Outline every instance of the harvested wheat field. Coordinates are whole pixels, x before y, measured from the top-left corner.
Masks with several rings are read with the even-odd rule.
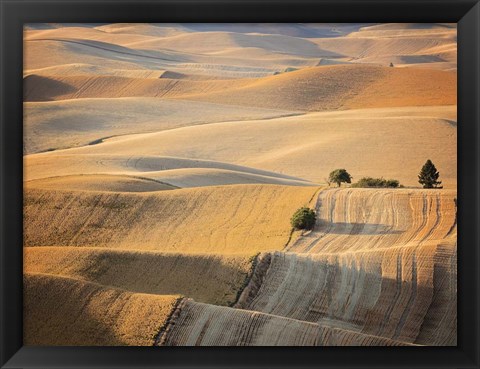
[[[133,98],[137,97],[186,99],[231,105],[298,111],[320,111],[355,108],[447,105],[456,104],[456,72],[421,69],[409,69],[363,65],[339,65],[307,68],[278,75],[253,79],[229,80],[193,80],[158,78],[140,78],[109,76],[42,77],[35,75],[30,75],[24,78],[24,100],[28,102],[88,98]],[[259,98],[265,95],[269,98]]]
[[[457,33],[456,24],[211,24],[27,24],[24,31],[24,341],[25,345],[86,346],[451,346],[457,345]],[[347,179],[332,171],[342,168],[347,172]]]
[[[399,246],[414,246],[428,244],[434,242],[446,242],[455,243],[457,234],[457,206],[456,191],[414,190],[397,189],[380,191],[373,189],[330,189],[321,192],[317,198],[316,211],[318,215],[317,223],[312,231],[288,246],[287,250],[292,252],[329,254],[355,251],[376,250]]]
[[[172,346],[268,346],[274,345],[281,346],[401,346],[406,344],[376,336],[367,335],[351,331],[328,327],[303,321],[285,318],[278,316],[240,309],[235,309],[198,303],[187,300],[180,303],[175,314],[178,314],[173,328],[167,325],[164,335],[160,337],[158,344]]]
[[[242,290],[252,271],[255,254],[247,255],[236,254],[228,255],[216,254],[212,255],[177,253],[166,253],[138,250],[123,250],[99,248],[64,247],[31,247],[25,248],[24,255],[25,271],[29,273],[53,274],[122,289],[137,293],[144,293],[160,295],[180,295],[189,296],[197,301],[220,305],[230,305],[234,303],[238,295]]]
[[[166,322],[179,297],[132,293],[128,291],[108,287],[71,278],[47,274],[26,273],[24,277],[24,344],[29,345],[73,345],[77,346],[108,345],[116,346],[121,345],[153,345],[159,330]]]
[[[29,190],[25,192],[24,207],[24,241],[26,246],[48,246],[52,245],[100,247],[195,253],[237,253],[241,254],[283,249],[288,241],[291,233],[289,217],[299,207],[308,205],[317,190],[313,187],[302,187],[267,185],[231,185],[146,193],[120,193],[88,191],[42,190]]]
[[[91,157],[92,161],[82,163],[93,173],[75,174],[70,173],[79,173],[79,166],[62,167],[64,171],[69,174],[35,179],[25,182],[25,188],[46,189],[61,189],[93,191],[130,192],[147,192],[183,188],[215,186],[239,184],[272,184],[292,186],[316,186],[312,182],[279,175],[273,172],[257,171],[245,167],[235,166],[230,167],[219,162],[202,163],[197,161],[185,162],[186,166],[192,164],[193,167],[143,171],[138,167],[140,162],[149,158],[101,157]],[[53,167],[49,168],[52,173],[64,163],[75,161],[75,157],[68,156],[64,157],[57,157]],[[124,166],[123,170],[117,172],[114,167],[106,168],[104,173],[97,172],[100,163],[114,162],[118,165]],[[167,162],[171,159],[175,163],[175,158],[165,158]],[[157,166],[164,158],[158,158]],[[135,168],[129,167],[132,162]],[[30,164],[28,168],[34,168]],[[42,175],[47,174],[44,170]]]
[[[182,165],[186,167],[212,167],[278,177],[323,184],[331,168],[337,168],[349,163],[349,171],[354,178],[366,176],[393,178],[408,186],[418,186],[417,174],[424,162],[423,158],[429,158],[442,167],[442,180],[445,188],[456,189],[457,164],[456,157],[457,145],[456,106],[431,107],[383,108],[314,113],[297,116],[248,121],[228,122],[186,127],[153,133],[129,135],[103,140],[102,144],[93,145],[32,155],[25,157],[25,179],[33,179],[71,174],[88,174],[109,173],[148,176],[169,184],[170,172],[152,172],[167,169],[178,169]],[[193,162],[175,164],[172,158],[186,158]]]
[[[94,191],[117,192],[149,192],[167,190],[172,190],[179,187],[150,178],[122,175],[93,174],[91,175],[70,175],[58,177],[50,177],[26,182],[25,187],[27,188],[50,189],[55,190],[62,187],[77,191]]]
[[[274,253],[263,256],[262,263],[269,263],[253,277],[263,282],[255,293],[255,282],[245,290],[236,307],[303,321],[315,322],[322,326],[335,327],[404,342],[428,345],[456,345],[456,336],[450,333],[456,321],[456,250],[453,244],[434,244],[426,246],[338,254],[334,255],[312,254]],[[434,307],[435,299],[442,299],[442,310]]]
[[[98,143],[103,139],[115,136],[139,133],[154,132],[193,125],[236,120],[269,119],[275,117],[293,115],[298,113],[284,110],[253,108],[248,109],[211,103],[149,98],[123,98],[113,99],[109,95],[108,98],[88,98],[52,101],[30,102],[24,102],[24,124],[26,131],[24,139],[24,152],[28,154],[61,149]],[[45,81],[39,81],[38,88],[45,88]],[[45,96],[45,91],[40,91],[38,96]],[[24,82],[27,87],[29,82]]]

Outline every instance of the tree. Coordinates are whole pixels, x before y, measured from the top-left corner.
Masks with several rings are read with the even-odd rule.
[[[340,187],[340,186],[342,182],[347,183],[351,183],[352,176],[344,169],[336,169],[329,174],[329,181],[335,183]]]
[[[438,187],[442,182],[438,180],[440,174],[431,160],[427,160],[423,166],[418,176],[419,179],[419,183],[423,185],[423,188],[441,188],[443,187]]]
[[[306,207],[302,207],[297,210],[293,215],[291,219],[291,224],[293,228],[298,229],[303,229],[310,230],[314,227],[316,220],[316,215],[313,209]]]

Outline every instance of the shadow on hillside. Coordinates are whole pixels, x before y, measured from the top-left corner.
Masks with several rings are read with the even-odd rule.
[[[24,102],[50,101],[55,99],[55,97],[65,95],[76,91],[75,87],[66,83],[50,78],[33,74],[23,78],[24,96]]]
[[[71,276],[102,285],[127,290],[131,292],[164,295],[183,295],[196,301],[219,305],[230,305],[236,301],[238,291],[242,289],[245,282],[245,267],[241,266],[249,257],[225,257],[214,255],[194,255],[154,252],[129,251],[123,250],[87,248],[66,248],[62,250],[41,247],[30,249],[27,254],[29,261],[29,271],[40,273],[63,274],[56,265],[55,255],[62,255],[63,263],[68,262],[70,266],[67,276]]]

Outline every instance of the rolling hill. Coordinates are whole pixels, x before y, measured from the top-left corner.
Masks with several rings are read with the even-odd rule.
[[[56,346],[456,346],[457,335],[457,25],[444,23],[207,24],[129,24],[33,23],[24,26],[24,224],[24,345]],[[336,189],[328,178],[330,171],[344,167],[357,183],[363,176],[399,180],[401,188],[356,188],[347,183]],[[421,189],[417,175],[427,159],[434,161],[444,188]],[[296,210],[306,205],[316,213],[316,223],[312,230],[293,230],[290,219]]]
[[[24,273],[24,341],[25,345],[98,346],[153,345],[159,329],[165,323],[179,296],[164,296],[144,294],[137,294],[118,289],[107,288],[98,284],[81,281],[75,279],[46,274]]]
[[[393,178],[408,186],[418,186],[417,174],[427,159],[431,159],[441,171],[441,179],[445,188],[456,188],[456,148],[457,134],[455,106],[438,107],[413,107],[351,110],[336,112],[325,112],[263,120],[230,122],[193,126],[152,133],[118,137],[105,140],[102,144],[26,156],[26,179],[77,174],[109,173],[148,176],[153,170],[178,169],[165,164],[164,157],[184,158],[178,163],[189,167],[206,167],[204,160],[218,164],[207,164],[219,169],[253,172],[257,170],[268,171],[255,173],[272,177],[287,176],[291,179],[323,183],[332,169],[345,167],[356,180],[366,176]],[[169,183],[168,175],[162,178],[162,173],[157,173],[155,179]],[[242,165],[243,169],[231,165]]]
[[[80,246],[151,250],[166,252],[241,254],[282,249],[288,241],[291,233],[289,218],[297,208],[308,204],[317,189],[313,187],[298,187],[271,185],[233,185],[143,193],[116,193],[106,192],[33,190],[25,191],[24,214],[24,246]]]
[[[243,78],[232,80],[193,80],[161,78],[135,78],[131,77],[78,75],[79,76],[51,76],[29,75],[24,78],[24,101],[42,101],[85,98],[143,97],[176,98],[225,104],[274,109],[301,111],[312,111],[360,108],[443,105],[456,105],[456,73],[418,68],[393,68],[355,64],[313,67],[261,78]]]
[[[199,302],[221,305],[233,304],[244,286],[253,265],[254,255],[216,255],[173,253],[163,253],[154,251],[132,250],[123,250],[99,248],[73,247],[61,246],[63,247],[26,247],[24,251],[25,273],[39,273],[66,277],[138,293],[161,295],[180,295],[189,296]]]

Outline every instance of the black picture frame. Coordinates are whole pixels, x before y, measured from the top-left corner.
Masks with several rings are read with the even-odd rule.
[[[480,5],[478,0],[368,0],[284,1],[168,0],[164,1],[104,0],[37,1],[0,0],[1,32],[1,44],[0,209],[0,271],[1,275],[0,368],[248,368],[479,368],[479,228],[480,186],[479,154],[480,21]],[[85,22],[89,23],[148,22],[160,22],[403,22],[458,22],[458,294],[458,347],[324,347],[320,348],[226,347],[187,348],[180,347],[23,347],[22,340],[22,238],[23,110],[22,81],[23,24],[31,22]]]

